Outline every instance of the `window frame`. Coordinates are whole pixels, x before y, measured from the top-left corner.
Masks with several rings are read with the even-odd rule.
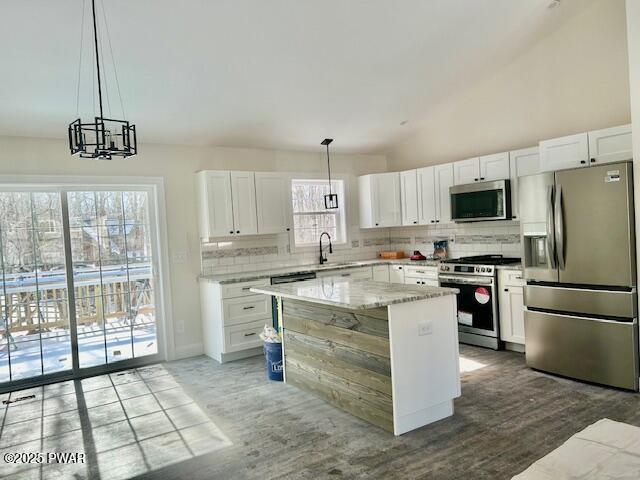
[[[290,195],[290,200],[291,230],[289,234],[290,253],[296,253],[317,252],[318,248],[317,244],[310,244],[296,245],[295,238],[295,224],[294,219],[296,215],[293,210],[293,199],[291,195],[294,181],[303,181],[307,180],[312,181],[327,181],[327,177],[318,173],[312,174],[308,173],[294,173],[289,175]],[[339,198],[339,205],[344,227],[343,238],[343,242],[336,242],[332,240],[333,251],[350,249],[351,245],[350,240],[350,222],[349,224],[350,212],[349,189],[350,175],[332,175],[332,181],[342,181],[343,199]]]

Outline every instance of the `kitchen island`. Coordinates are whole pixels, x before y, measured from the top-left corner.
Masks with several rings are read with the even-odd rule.
[[[322,398],[335,406],[398,435],[453,415],[453,399],[460,396],[460,387],[456,309],[456,289],[395,284],[339,277],[325,277],[294,283],[254,287],[251,292],[279,297],[279,321],[283,331],[284,373],[285,381]]]

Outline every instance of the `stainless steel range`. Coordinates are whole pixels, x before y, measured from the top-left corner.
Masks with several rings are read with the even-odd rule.
[[[499,331],[497,276],[496,265],[520,263],[520,258],[506,257],[499,255],[481,255],[444,260],[439,267],[439,280],[441,286],[456,288],[460,291],[457,296],[459,342],[490,348],[497,350],[502,348]]]

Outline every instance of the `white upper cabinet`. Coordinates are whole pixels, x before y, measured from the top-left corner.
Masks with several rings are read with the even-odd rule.
[[[454,181],[456,185],[466,184],[483,181],[489,181],[507,179],[509,178],[509,152],[504,152],[458,161],[453,163],[454,173]]]
[[[387,173],[366,175],[359,177],[359,197],[360,227],[365,228],[386,227],[397,226],[401,226],[401,208],[400,175],[397,171],[393,173]]]
[[[197,185],[200,234],[202,238],[227,236],[232,235],[249,235],[257,233],[256,202],[254,172],[202,171],[197,173]]]
[[[234,233],[233,215],[230,172],[226,171],[202,171],[197,174],[197,184],[200,237],[205,238],[230,235]]]
[[[419,224],[426,224],[435,223],[437,218],[436,207],[436,195],[434,166],[421,168],[416,170],[418,191],[418,220]]]
[[[587,133],[582,133],[578,134],[542,141],[539,143],[540,155],[540,169],[542,172],[547,171],[553,171],[586,166],[589,162],[589,142]]]
[[[540,161],[539,146],[512,151],[510,153],[510,171],[512,180],[522,176],[531,175],[540,173]]]
[[[490,181],[508,179],[510,178],[509,152],[504,152],[502,153],[492,154],[479,157],[479,161],[480,181]]]
[[[244,235],[257,234],[257,222],[254,172],[231,172],[231,181],[232,197],[233,213],[235,234],[240,234]]]
[[[437,216],[436,219],[436,223],[451,223],[451,209],[449,188],[454,185],[454,164],[449,163],[434,166],[434,174],[436,209]]]
[[[588,132],[589,154],[589,160],[590,164],[600,164],[628,160],[632,159],[632,134],[631,125],[620,126]]]
[[[255,172],[255,181],[257,216],[257,226],[259,234],[269,234],[280,233],[290,231],[292,218],[292,207],[291,180],[289,175],[275,172]]]
[[[539,158],[539,147],[532,147],[513,151],[509,153],[510,161],[512,217],[514,220],[518,218],[519,213],[518,206],[518,177],[540,173]]]
[[[418,224],[418,199],[417,176],[416,170],[410,170],[408,171],[400,172],[401,209],[402,215],[402,225],[414,225]]]
[[[479,181],[480,179],[480,165],[478,156],[464,160],[453,162],[454,179],[455,185],[467,184]]]

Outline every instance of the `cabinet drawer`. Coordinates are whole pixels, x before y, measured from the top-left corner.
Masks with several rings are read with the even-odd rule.
[[[250,323],[230,326],[224,328],[224,353],[229,353],[252,348],[262,346],[262,341],[259,336],[263,329],[266,322],[264,321],[256,321]]]
[[[438,287],[439,285],[438,281],[424,277],[423,278],[417,277],[406,277],[404,283],[408,285],[412,285],[433,286]]]
[[[259,294],[257,295],[252,295],[236,298],[223,300],[224,322],[224,326],[246,323],[263,319],[267,319],[271,318],[271,296]]]
[[[500,273],[500,278],[501,286],[506,286],[523,287],[526,283],[523,278],[523,273],[519,270],[501,270]]]
[[[438,275],[437,267],[431,267],[409,266],[405,266],[405,277],[417,277],[425,279],[437,279]]]
[[[270,281],[267,277],[266,279],[262,279],[246,282],[227,284],[222,285],[222,298],[232,298],[244,296],[249,295],[254,295],[250,292],[250,288],[269,285]]]
[[[335,271],[333,275],[337,276],[354,278],[367,279],[372,279],[373,274],[372,273],[372,267],[361,267],[359,268],[348,269]]]

